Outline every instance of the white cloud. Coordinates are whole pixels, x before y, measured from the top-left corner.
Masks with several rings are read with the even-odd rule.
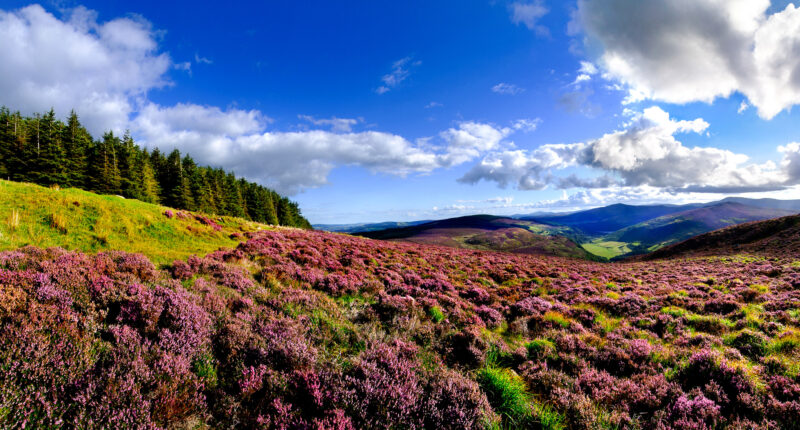
[[[497,84],[492,87],[492,91],[499,94],[508,95],[516,95],[521,93],[525,91],[525,89],[517,86],[513,84],[505,83],[502,82]]]
[[[158,147],[164,150],[176,148],[189,153],[200,163],[224,167],[246,177],[274,187],[281,192],[293,194],[310,187],[316,187],[326,184],[328,175],[334,167],[342,165],[359,165],[373,172],[404,176],[411,173],[428,172],[438,167],[435,154],[421,150],[400,136],[379,132],[339,133],[317,130],[298,132],[264,132],[265,122],[258,111],[245,111],[234,109],[223,111],[217,108],[185,104],[167,108],[152,104],[145,107],[133,123],[135,132],[142,137],[142,142],[149,147]]]
[[[637,187],[642,186],[655,187],[672,192],[750,192],[781,189],[800,183],[800,144],[793,143],[777,148],[784,155],[781,163],[768,162],[761,164],[750,163],[747,156],[722,149],[710,147],[686,147],[674,136],[684,133],[704,133],[710,125],[703,120],[681,121],[671,119],[668,113],[657,107],[651,107],[634,116],[624,129],[606,134],[596,140],[571,144],[545,145],[533,150],[512,150],[491,152],[465,174],[459,181],[466,183],[476,183],[482,180],[495,182],[502,187],[513,185],[522,190],[537,190],[552,186],[558,188],[605,188],[615,186]],[[581,178],[574,175],[557,177],[554,172],[568,167],[582,167],[605,173],[600,176]]]
[[[132,129],[144,145],[168,151],[174,148],[190,153],[198,163],[224,167],[248,178],[272,187],[280,192],[291,194],[327,184],[331,169],[342,166],[359,166],[372,172],[400,176],[424,173],[465,163],[489,151],[501,149],[504,140],[513,130],[475,122],[465,122],[440,133],[437,146],[426,139],[413,143],[401,136],[377,131],[352,132],[349,128],[355,120],[302,118],[318,125],[330,126],[334,131],[312,130],[294,132],[266,131],[269,119],[259,112],[234,109],[224,111],[218,108],[187,104],[165,107],[151,103],[143,108],[132,124]]]
[[[200,64],[213,64],[213,61],[205,57],[200,56],[198,53],[195,53],[195,63]]]
[[[413,60],[413,57],[409,56],[396,61],[393,63],[391,72],[383,76],[382,79],[383,84],[374,91],[379,94],[383,94],[395,88],[409,77],[413,68],[419,67],[422,63],[418,60]]]
[[[600,60],[606,78],[623,83],[629,92],[626,102],[635,102],[650,99],[676,103],[700,101],[709,103],[738,91],[745,95],[763,118],[768,119],[800,102],[800,11],[791,3],[782,11],[767,16],[770,0],[678,0],[662,1],[652,0],[631,2],[626,0],[580,0],[575,18],[586,33],[590,44],[598,44],[602,51]]]
[[[75,109],[81,116],[82,121],[95,135],[109,129],[122,130],[127,124],[129,116],[135,111],[135,101],[149,90],[167,85],[165,74],[172,66],[168,54],[159,53],[155,33],[145,20],[130,18],[118,18],[104,23],[98,22],[96,14],[82,7],[74,9],[67,20],[59,20],[40,6],[35,5],[12,11],[0,11],[0,103],[29,114],[53,109],[63,113]]]
[[[598,73],[598,69],[597,68],[593,63],[585,61],[580,61],[581,66],[579,70],[580,74],[591,75],[589,76],[594,75]]]
[[[500,129],[488,124],[473,122],[461,122],[457,128],[451,128],[440,133],[440,137],[446,142],[446,153],[439,156],[439,163],[443,166],[451,166],[461,164],[471,160],[486,152],[499,149],[504,138],[511,134],[511,129],[507,128]]]
[[[747,102],[748,101],[742,101],[738,109],[737,108],[737,113],[741,114],[745,112],[750,106]]]
[[[363,122],[363,118],[351,119],[353,118],[340,118],[334,117],[327,119],[318,119],[308,115],[298,115],[298,118],[308,122],[314,125],[331,127],[332,131],[337,132],[346,132],[348,133],[352,131],[352,127]]]
[[[520,119],[513,121],[512,125],[512,129],[524,132],[531,132],[536,130],[542,121],[539,117],[534,119]]]
[[[425,106],[426,109],[430,109],[434,108],[443,107],[443,104],[438,102],[433,101],[431,102]]]
[[[517,25],[522,24],[524,25],[529,29],[541,34],[546,34],[547,30],[545,27],[538,25],[540,19],[549,12],[541,0],[535,0],[531,2],[523,2],[519,1],[515,2],[510,5],[511,17],[512,22]]]
[[[191,76],[192,73],[191,68],[191,62],[180,62],[182,63],[177,63],[172,66],[177,70],[180,70],[185,71]]]

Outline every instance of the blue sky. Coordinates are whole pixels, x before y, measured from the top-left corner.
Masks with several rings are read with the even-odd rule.
[[[623,0],[529,1],[476,1],[244,2],[222,7],[215,3],[182,2],[57,1],[38,4],[0,1],[0,103],[27,113],[54,108],[63,116],[74,107],[93,132],[130,129],[141,144],[190,152],[199,162],[221,166],[293,196],[313,224],[439,218],[472,213],[508,214],[571,209],[614,203],[709,201],[729,195],[789,197],[800,194],[800,113],[793,105],[800,103],[800,13],[791,2],[760,0],[684,0],[627,2]]]

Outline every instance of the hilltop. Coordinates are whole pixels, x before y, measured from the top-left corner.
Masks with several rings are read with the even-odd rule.
[[[0,180],[0,250],[9,250],[28,245],[44,248],[56,246],[71,250],[90,252],[117,250],[144,254],[157,263],[166,263],[193,255],[203,255],[223,247],[235,247],[242,239],[243,233],[269,228],[269,226],[234,217],[214,216],[175,210],[154,204],[113,196],[104,196],[77,189],[46,188],[41,186]]]

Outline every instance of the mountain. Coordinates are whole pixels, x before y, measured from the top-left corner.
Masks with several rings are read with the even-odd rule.
[[[629,254],[639,254],[653,251],[667,245],[679,242],[688,238],[728,226],[744,223],[789,215],[795,212],[787,210],[757,207],[731,202],[724,202],[659,217],[628,227],[602,237],[601,242],[622,243],[628,244]]]
[[[762,199],[753,199],[737,197],[729,197],[719,201],[722,203],[730,202],[731,203],[737,203],[755,207],[775,209],[782,209],[796,212],[800,212],[800,200],[786,200],[770,199],[766,198]]]
[[[717,255],[729,255],[741,253],[764,255],[782,257],[800,255],[800,215],[792,215],[779,218],[746,223],[721,229],[697,236],[676,244],[669,246],[637,258],[641,260],[666,259],[679,257]]]
[[[347,224],[316,224],[312,226],[314,229],[331,232],[346,233],[352,234],[356,233],[382,230],[406,227],[432,222],[429,220],[421,220],[423,221],[400,222],[361,223]]]
[[[473,215],[430,222],[413,226],[358,233],[358,235],[374,239],[400,241],[431,245],[447,246],[457,248],[503,251],[522,254],[562,256],[567,257],[595,259],[597,258],[581,248],[572,238],[574,234],[570,228],[561,226],[550,226],[529,221],[488,215]]]
[[[523,219],[545,224],[566,226],[580,230],[588,235],[599,236],[614,232],[619,230],[654,218],[695,208],[703,205],[698,204],[682,205],[660,205],[638,206],[623,204],[613,204],[613,205],[562,215],[524,217]]]

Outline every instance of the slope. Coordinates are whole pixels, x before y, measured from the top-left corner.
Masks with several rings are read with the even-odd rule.
[[[794,212],[781,209],[777,209],[749,206],[738,203],[727,202],[681,212],[652,219],[618,231],[603,237],[603,242],[616,243],[628,243],[629,254],[639,254],[653,251],[667,245],[679,242],[694,236],[721,228],[746,222],[755,221],[789,215]]]
[[[570,228],[561,226],[551,226],[528,221],[488,215],[475,215],[435,221],[413,226],[376,231],[358,233],[358,235],[374,239],[402,241],[431,245],[436,245],[467,249],[490,250],[537,255],[546,255],[590,259],[598,258],[580,247],[572,237],[576,236]]]
[[[194,255],[203,255],[219,248],[236,246],[243,232],[260,230],[268,226],[237,218],[222,216],[208,217],[200,214],[172,211],[172,219],[165,214],[168,208],[135,200],[111,196],[103,196],[76,189],[47,188],[36,185],[0,180],[0,250],[8,250],[27,245],[33,245],[43,248],[58,246],[66,249],[93,252],[111,249],[144,254],[157,263],[164,263]]]
[[[649,260],[693,256],[748,254],[785,257],[800,255],[800,215],[792,215],[779,218],[746,223],[721,229],[697,236],[676,244],[668,246],[638,258],[642,260]]]
[[[614,204],[609,206],[563,215],[526,217],[522,219],[553,225],[560,225],[578,229],[589,235],[595,236],[607,234],[654,218],[695,208],[701,205],[663,205],[637,206],[622,204]]]

